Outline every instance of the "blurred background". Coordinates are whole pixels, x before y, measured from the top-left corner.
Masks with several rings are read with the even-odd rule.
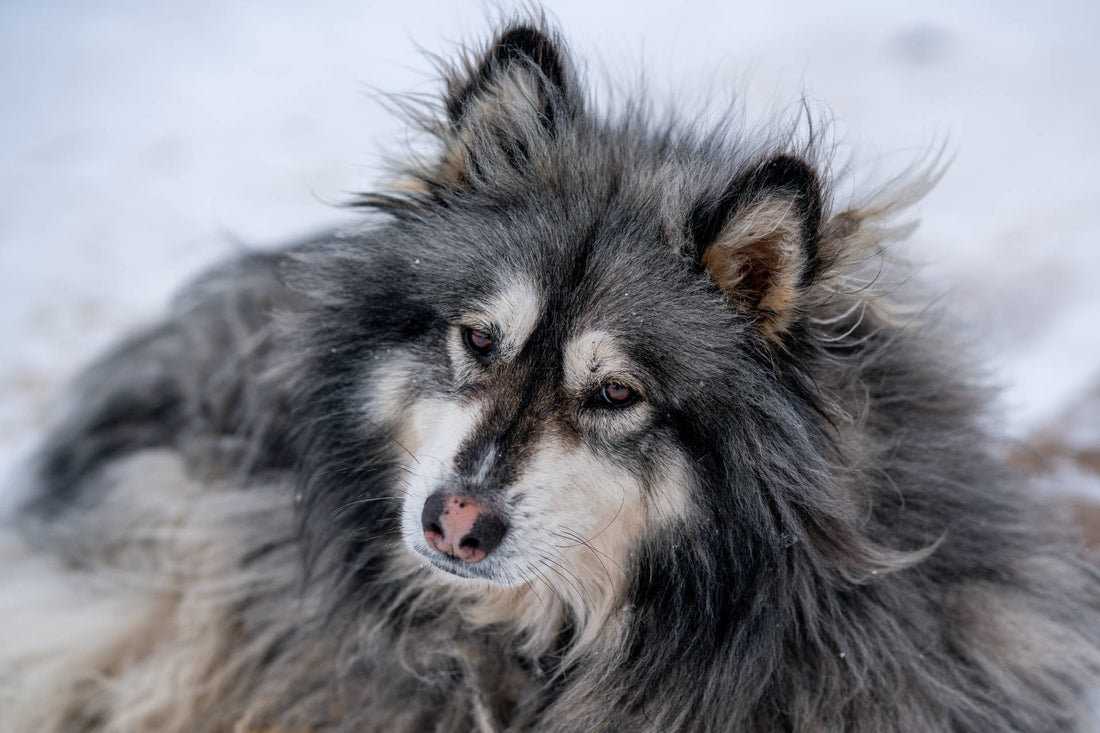
[[[407,142],[400,121],[386,110],[377,92],[433,93],[438,89],[426,51],[448,56],[461,42],[485,38],[492,18],[514,6],[461,0],[357,1],[96,0],[3,0],[0,17],[0,476],[39,437],[58,389],[81,365],[125,331],[156,318],[175,289],[202,267],[245,248],[269,246],[355,220],[337,204],[379,182],[381,155],[399,153]],[[1088,0],[886,3],[875,0],[620,3],[601,0],[559,0],[546,5],[596,87],[633,87],[642,71],[655,99],[684,106],[739,96],[752,115],[790,114],[804,94],[816,110],[828,109],[841,163],[851,161],[854,183],[872,189],[942,145],[952,162],[940,184],[916,209],[922,225],[900,252],[923,266],[928,289],[960,314],[1003,395],[1001,412],[1008,434],[1046,448],[1036,464],[1052,471],[1087,462],[1100,442],[1100,83],[1100,2]]]

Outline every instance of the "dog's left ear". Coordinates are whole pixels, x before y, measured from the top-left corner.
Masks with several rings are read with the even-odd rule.
[[[553,33],[534,24],[517,24],[502,29],[483,53],[450,70],[444,102],[448,124],[444,134],[446,149],[439,174],[442,184],[453,187],[467,184],[481,173],[500,175],[500,165],[521,169],[541,145],[560,134],[563,127],[581,112],[582,98],[564,45]]]
[[[749,311],[762,335],[770,341],[778,342],[797,318],[803,296],[817,272],[819,231],[822,215],[822,190],[817,174],[810,164],[793,156],[781,155],[772,158],[739,176],[722,196],[698,204],[689,219],[689,232],[695,244],[697,261],[731,304]]]

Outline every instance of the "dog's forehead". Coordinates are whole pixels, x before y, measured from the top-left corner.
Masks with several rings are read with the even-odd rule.
[[[547,247],[542,256],[529,256],[523,266],[498,270],[491,278],[481,278],[478,294],[466,297],[460,309],[473,325],[480,323],[495,330],[500,351],[519,352],[537,330],[541,339],[552,338],[556,346],[578,354],[581,350],[607,352],[613,348],[623,353],[628,342],[648,340],[667,331],[666,338],[680,334],[680,323],[689,315],[709,322],[721,305],[709,293],[697,299],[702,283],[693,281],[691,272],[664,241],[643,242],[625,237],[620,242],[606,241],[590,247]]]
[[[499,357],[508,362],[530,347],[540,357],[527,366],[567,375],[597,364],[603,374],[639,374],[644,371],[696,372],[693,354],[718,350],[727,355],[734,353],[724,342],[736,340],[737,328],[730,328],[732,311],[704,276],[684,258],[682,246],[656,206],[646,206],[634,196],[605,196],[597,205],[590,190],[582,196],[587,206],[566,202],[532,211],[529,201],[518,201],[494,210],[500,219],[496,226],[474,225],[466,210],[452,222],[462,226],[458,234],[439,239],[453,243],[460,239],[469,246],[441,248],[433,261],[427,296],[445,304],[446,317],[494,328]]]

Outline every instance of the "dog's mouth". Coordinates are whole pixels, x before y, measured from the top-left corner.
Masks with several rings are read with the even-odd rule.
[[[420,558],[426,560],[436,569],[456,577],[472,580],[480,580],[499,583],[493,570],[493,563],[472,565],[462,560],[421,545],[417,542],[412,548]]]

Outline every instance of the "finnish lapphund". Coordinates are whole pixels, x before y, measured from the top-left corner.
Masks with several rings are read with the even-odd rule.
[[[66,410],[25,472],[20,503],[4,534],[0,629],[0,728],[6,731],[719,731],[1067,731],[1086,726],[1100,670],[1100,576],[1082,547],[1005,465],[983,390],[940,318],[898,305],[904,286],[884,248],[905,231],[896,216],[923,191],[923,180],[839,202],[825,144],[797,123],[758,132],[663,111],[637,97],[598,110],[559,35],[538,18],[504,23],[489,43],[445,66],[442,102],[412,109],[411,121],[437,145],[396,172],[391,186],[360,197],[362,227],[239,258],[202,276],[178,297],[166,318],[128,339],[88,369],[69,392]]]

